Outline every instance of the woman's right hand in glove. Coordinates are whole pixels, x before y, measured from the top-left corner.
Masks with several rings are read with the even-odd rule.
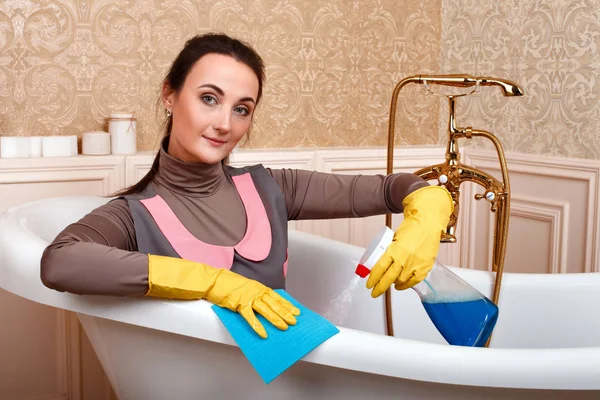
[[[149,289],[145,296],[181,299],[205,299],[212,303],[239,313],[260,337],[266,338],[267,334],[265,329],[258,319],[255,313],[259,314],[280,330],[287,330],[289,325],[296,325],[296,316],[300,315],[300,310],[273,290],[255,280],[250,279],[226,269],[218,269],[204,264],[172,257],[149,255]]]

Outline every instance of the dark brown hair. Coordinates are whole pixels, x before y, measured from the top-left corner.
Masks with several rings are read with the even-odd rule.
[[[167,86],[176,93],[181,90],[189,73],[198,60],[208,54],[215,53],[229,56],[251,68],[258,78],[259,87],[256,104],[261,100],[263,84],[265,79],[264,62],[254,49],[244,42],[221,33],[208,33],[193,37],[186,42],[184,47],[174,61],[163,81],[163,86]],[[111,196],[119,196],[138,193],[144,190],[153,179],[159,167],[160,150],[156,156],[149,172],[137,183],[114,194]],[[172,115],[165,118],[164,125],[164,139],[170,135],[172,127]],[[161,96],[157,102],[161,105]],[[227,159],[223,160],[225,164]]]

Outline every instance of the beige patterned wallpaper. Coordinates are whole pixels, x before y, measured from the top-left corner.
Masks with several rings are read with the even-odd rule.
[[[393,87],[401,78],[416,73],[462,73],[497,76],[514,80],[525,88],[525,98],[502,98],[498,89],[486,89],[459,102],[459,123],[497,133],[507,150],[600,159],[600,5],[597,0],[525,0],[506,2],[482,0],[314,0],[225,0],[221,1],[79,0],[3,0],[0,4],[0,135],[47,135],[80,134],[86,130],[101,129],[110,111],[134,111],[138,119],[138,149],[147,150],[156,148],[162,112],[156,105],[161,78],[185,40],[191,35],[212,30],[223,31],[245,39],[259,50],[268,67],[264,101],[258,111],[249,147],[283,147],[385,145],[390,98]],[[402,94],[398,110],[396,131],[402,144],[445,143],[446,107],[420,87],[408,87]]]
[[[268,66],[264,101],[259,108],[249,147],[345,146],[384,145],[387,128],[389,101],[394,84],[407,74],[436,71],[439,67],[441,16],[441,0],[409,0],[399,3],[395,0],[350,1],[346,0],[283,0],[165,1],[3,0],[0,5],[0,134],[5,135],[49,135],[80,134],[87,130],[102,129],[110,111],[134,111],[138,119],[138,149],[147,150],[156,148],[163,109],[156,110],[158,92],[163,75],[186,39],[195,34],[212,30],[223,31],[244,39],[256,47]],[[428,97],[398,108],[401,143],[434,143],[437,139],[437,102]]]
[[[600,2],[596,0],[553,0],[486,1],[444,0],[442,11],[442,73],[462,72],[477,75],[490,75],[514,80],[524,88],[526,96],[518,98],[503,98],[498,89],[487,88],[460,102],[458,123],[489,130],[498,135],[507,150],[538,154],[600,159]]]

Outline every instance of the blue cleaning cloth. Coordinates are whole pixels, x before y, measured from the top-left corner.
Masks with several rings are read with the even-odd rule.
[[[285,290],[277,289],[278,293],[300,309],[301,313],[297,318],[297,324],[289,327],[286,331],[280,331],[259,314],[255,313],[266,330],[268,337],[264,340],[256,334],[240,314],[213,304],[212,308],[247,358],[266,384],[270,382],[319,345],[339,332],[338,328],[323,317],[302,305],[290,296]]]

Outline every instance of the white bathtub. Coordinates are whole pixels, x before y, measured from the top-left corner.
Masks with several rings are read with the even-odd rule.
[[[521,399],[600,399],[600,274],[542,275],[504,274],[500,307],[500,315],[490,349],[447,346],[427,317],[414,291],[394,292],[393,299],[396,338],[384,336],[384,299],[371,299],[362,280],[356,289],[345,320],[340,320],[340,333],[324,343],[269,384],[264,384],[205,301],[168,301],[156,299],[72,295],[51,290],[42,285],[39,275],[39,260],[44,248],[62,228],[108,200],[96,197],[75,197],[38,201],[13,208],[0,215],[0,287],[25,299],[76,312],[119,399],[123,400],[260,399]],[[328,312],[331,301],[347,287],[354,277],[355,262],[362,252],[362,248],[291,230],[289,244],[288,292],[307,307],[324,314]],[[490,295],[492,276],[485,272],[451,268],[483,293]]]

